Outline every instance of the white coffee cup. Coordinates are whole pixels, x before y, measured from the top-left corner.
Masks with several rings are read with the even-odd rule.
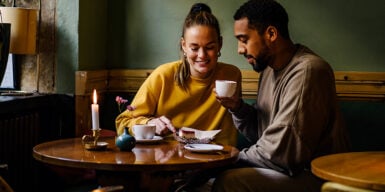
[[[236,90],[237,84],[235,81],[225,80],[216,80],[215,85],[215,90],[218,96],[221,97],[232,97],[234,94]]]
[[[132,130],[136,139],[153,139],[154,135],[155,137],[156,125],[154,124],[137,124],[132,127]]]

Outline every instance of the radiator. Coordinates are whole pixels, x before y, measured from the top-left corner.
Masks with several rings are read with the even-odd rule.
[[[40,127],[39,112],[30,112],[32,113],[22,114],[6,117],[0,117],[0,164],[5,164],[9,166],[5,176],[12,188],[16,191],[24,191],[29,188],[31,189],[36,184],[35,179],[36,166],[32,156],[32,148],[39,142],[39,129]]]

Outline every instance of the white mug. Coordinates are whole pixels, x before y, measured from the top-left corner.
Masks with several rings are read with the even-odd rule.
[[[137,124],[132,127],[132,130],[136,139],[153,139],[154,135],[155,137],[156,125],[154,124]]]
[[[237,82],[228,80],[216,80],[215,85],[215,90],[218,96],[221,97],[232,97],[234,94],[236,90],[237,84]]]

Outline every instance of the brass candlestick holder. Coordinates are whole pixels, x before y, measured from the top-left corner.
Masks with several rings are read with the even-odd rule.
[[[99,128],[97,129],[93,129],[92,131],[92,135],[83,135],[82,140],[83,145],[85,149],[90,150],[103,150],[107,148],[108,143],[106,142],[100,142],[98,141],[99,139],[101,129]]]

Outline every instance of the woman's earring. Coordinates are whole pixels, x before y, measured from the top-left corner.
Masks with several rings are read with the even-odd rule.
[[[218,58],[219,57],[221,56],[221,52],[219,51],[217,54]]]
[[[186,58],[187,56],[186,52],[183,52],[184,57]]]

